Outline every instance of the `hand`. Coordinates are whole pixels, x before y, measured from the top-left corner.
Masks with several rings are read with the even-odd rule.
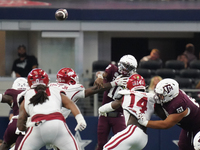
[[[103,116],[107,117],[107,113],[103,110],[106,110],[104,109],[104,105],[100,107],[99,106],[98,113],[99,111],[99,116]]]
[[[76,132],[78,130],[81,131],[85,129],[87,125],[84,118],[83,118],[82,114],[79,114],[75,116],[76,122],[77,120],[77,125],[75,129]]]
[[[95,85],[99,88],[97,89],[104,88],[103,83],[103,79],[101,78],[97,78],[94,83],[94,85]]]
[[[138,117],[138,123],[146,127],[148,123],[148,121],[144,115],[145,114],[140,114],[136,117]]]
[[[128,79],[128,77],[122,77],[122,75],[119,75],[115,80],[111,82],[112,87],[117,86],[126,86]]]

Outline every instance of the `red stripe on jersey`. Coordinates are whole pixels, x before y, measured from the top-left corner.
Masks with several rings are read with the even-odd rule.
[[[132,135],[135,130],[137,126],[133,125],[131,125],[128,131],[125,133],[121,135],[114,140],[110,143],[109,142],[106,146],[105,144],[105,148],[108,148],[106,149],[110,150],[119,145],[119,143],[120,143],[125,139],[129,137],[131,136],[129,135]],[[110,147],[108,146],[112,145],[115,141],[119,140],[117,143]],[[132,132],[131,130],[132,128]],[[123,139],[120,139],[121,138]]]
[[[48,120],[46,121],[51,120],[60,120],[64,122],[65,122],[65,119],[61,113],[57,112],[49,114],[38,114],[34,115],[31,119],[32,122],[38,122],[44,120]]]
[[[33,129],[33,127],[30,127],[27,132],[23,139],[22,140],[18,149],[19,150],[21,150],[24,144],[24,143],[28,137],[31,133]]]
[[[78,150],[78,146],[76,141],[70,130],[69,130],[67,125],[66,124],[65,122],[64,124],[68,132],[72,139],[73,139],[76,150]]]
[[[71,98],[71,101],[75,95],[81,91],[78,91],[75,93],[74,94]]]

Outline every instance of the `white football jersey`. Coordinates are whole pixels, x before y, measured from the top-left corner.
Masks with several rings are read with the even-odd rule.
[[[25,105],[24,106],[26,111],[30,116],[31,117],[37,114],[48,114],[56,112],[61,112],[62,105],[62,101],[60,93],[61,90],[59,88],[55,87],[49,87],[50,96],[47,97],[50,99],[45,100],[47,101],[41,104],[38,104],[34,106],[32,105],[34,104],[30,104],[30,100],[36,93],[34,89],[32,89],[28,90],[24,96],[25,101]]]
[[[155,102],[153,98],[153,95],[155,94],[142,92],[136,91],[131,91],[129,95],[128,93],[124,95],[123,103],[122,104],[122,109],[123,107],[126,122],[126,124],[129,118],[130,113],[131,114],[135,116],[137,116],[139,114],[144,114],[144,115],[148,121],[149,120],[154,112],[154,106]],[[129,113],[126,112],[128,111]]]
[[[61,88],[61,90],[65,93],[67,97],[76,103],[80,98],[85,98],[85,89],[83,85],[81,84],[70,85],[62,83],[50,83],[49,86],[57,87]],[[67,109],[63,107],[62,108],[61,112],[66,119],[69,115],[71,111],[72,110]]]

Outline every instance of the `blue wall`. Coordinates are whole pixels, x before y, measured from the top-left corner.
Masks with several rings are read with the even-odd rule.
[[[200,10],[196,9],[188,10],[181,9],[181,10],[172,9],[174,10],[143,9],[139,9],[133,10],[135,9],[123,10],[117,10],[110,9],[112,10],[80,9],[68,9],[69,16],[67,20],[65,21],[72,20],[76,20],[97,21],[104,21],[102,20],[109,21],[200,21]],[[9,8],[5,7],[5,8],[1,7],[3,8],[0,8],[0,20],[51,20],[55,20],[54,14],[57,9],[53,8]]]
[[[148,143],[144,150],[174,150],[179,148],[173,143],[173,140],[178,140],[179,135],[181,128],[177,126],[175,126],[170,129],[164,130],[149,129],[147,130],[148,136],[149,138]],[[95,149],[97,142],[97,129],[98,117],[90,117],[86,116],[85,118],[87,123],[87,128],[83,131],[76,134],[78,138],[80,133],[80,137],[79,140],[82,145],[85,150],[95,150]],[[2,140],[3,136],[3,135],[8,123],[8,118],[6,117],[0,117],[0,137]],[[76,121],[74,117],[70,117],[66,119],[66,121],[72,133],[75,135],[75,133],[74,129],[76,125]],[[156,120],[159,119],[158,117],[154,116],[153,115],[152,120]],[[45,150],[45,148],[42,148],[42,150]],[[113,134],[109,135],[112,136],[112,135]]]

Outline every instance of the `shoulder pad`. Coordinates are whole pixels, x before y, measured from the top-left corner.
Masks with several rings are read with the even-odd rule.
[[[121,90],[117,93],[123,95],[131,94],[131,91],[129,90],[124,89],[126,90]]]

